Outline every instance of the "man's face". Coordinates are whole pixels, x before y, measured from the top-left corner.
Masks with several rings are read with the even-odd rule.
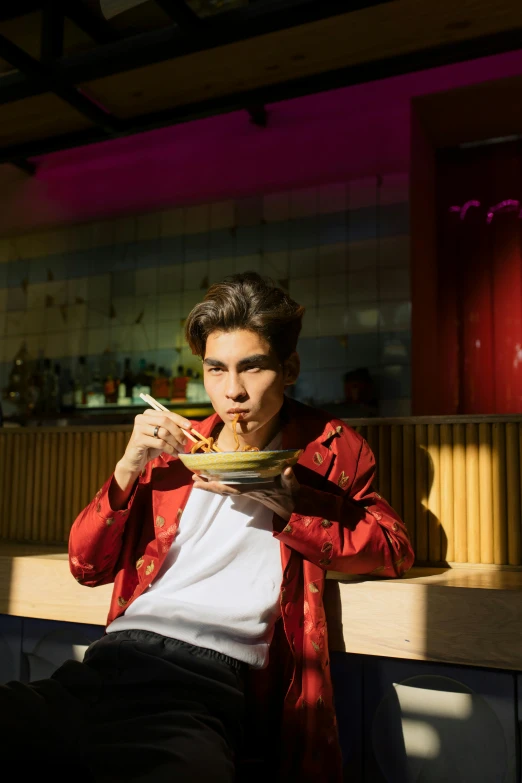
[[[246,329],[227,332],[215,331],[208,335],[203,363],[205,387],[215,410],[225,423],[225,427],[230,433],[235,414],[241,414],[237,429],[239,438],[250,445],[265,446],[267,435],[273,436],[273,423],[282,406],[285,386],[296,381],[299,365],[296,353],[283,366],[269,343],[257,334]]]

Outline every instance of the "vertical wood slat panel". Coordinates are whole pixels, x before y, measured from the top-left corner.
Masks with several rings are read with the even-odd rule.
[[[64,479],[66,462],[67,434],[63,435],[59,436],[57,463],[58,461],[56,495],[55,522],[55,539],[58,544],[64,541],[63,532],[65,492],[65,486]]]
[[[452,426],[448,424],[442,424],[440,428],[440,508],[441,534],[441,560],[446,561],[455,561],[455,554],[454,514],[453,501],[454,493],[453,470],[453,437]]]
[[[493,518],[492,509],[493,487],[493,462],[495,458],[492,453],[493,448],[491,427],[489,423],[479,423],[478,428],[478,449],[479,471],[479,514],[480,546],[480,563],[493,563]]]
[[[9,440],[8,436],[0,431],[0,515],[0,537],[5,538],[6,534],[5,523],[6,525],[7,516],[4,511],[4,506],[6,501],[7,491],[7,482],[6,478],[7,468],[7,458],[6,454]]]
[[[406,424],[403,429],[403,519],[407,527],[412,545],[415,552],[416,548],[416,475],[415,470],[416,466],[415,453],[415,432],[414,425],[410,424]]]
[[[357,425],[356,430],[361,436],[365,440],[367,441],[367,426],[363,425]]]
[[[57,495],[58,473],[58,440],[59,436],[56,432],[50,434],[49,443],[49,486],[48,509],[48,535],[47,540],[50,542],[57,542],[57,532],[58,522],[56,517],[57,509]]]
[[[416,559],[421,562],[428,562],[428,511],[427,507],[428,493],[428,481],[427,458],[426,450],[427,444],[427,438],[426,425],[420,424],[415,424],[415,475],[416,531],[415,535],[416,545]]]
[[[20,458],[21,474],[18,489],[18,508],[16,530],[17,541],[23,540],[25,529],[26,510],[28,506],[28,475],[31,475],[28,470],[29,464],[28,458],[30,449],[30,443],[28,433],[22,432],[20,436]]]
[[[9,513],[9,538],[12,540],[17,540],[20,533],[18,526],[18,521],[20,501],[20,494],[19,490],[22,479],[21,472],[23,465],[21,460],[22,436],[19,432],[13,435],[13,457],[12,478],[10,484],[11,503]]]
[[[93,497],[97,490],[99,483],[98,473],[99,471],[99,441],[101,433],[93,432],[90,436],[90,460],[88,465],[84,469],[88,470],[89,479],[86,493],[89,499]],[[86,505],[88,500],[82,503],[82,507]]]
[[[5,452],[4,473],[5,479],[3,484],[4,492],[3,500],[1,497],[0,502],[2,512],[1,529],[3,538],[9,538],[10,532],[10,509],[11,503],[12,469],[13,445],[14,439],[11,433],[5,435]]]
[[[491,539],[487,554],[491,559],[483,562],[489,562],[499,564],[506,563],[508,558],[508,549],[507,486],[506,445],[506,424],[492,423],[492,489],[490,521],[488,529]]]
[[[454,562],[461,563],[467,562],[468,551],[467,538],[467,507],[466,484],[466,443],[465,428],[463,424],[454,424],[453,429],[453,485],[454,491],[453,502],[454,535],[455,547]]]
[[[474,563],[480,563],[480,520],[479,497],[479,465],[478,442],[478,425],[470,423],[465,425],[466,439],[466,482],[467,520],[467,562]]]
[[[378,466],[377,479],[378,489],[403,518],[408,528],[419,562],[449,561],[522,565],[522,542],[520,519],[522,509],[521,472],[522,427],[516,422],[477,423],[389,424],[364,424],[356,426],[374,452]],[[0,533],[3,538],[31,541],[66,542],[74,519],[108,477],[123,454],[130,437],[130,431],[79,432],[0,432]],[[430,458],[433,464],[433,476],[429,469]]]
[[[28,446],[27,449],[27,462],[26,487],[25,506],[24,515],[21,528],[22,532],[22,541],[31,541],[32,525],[32,513],[34,493],[35,462],[34,443],[34,439],[31,435],[27,435]]]
[[[44,432],[42,438],[42,458],[41,467],[40,502],[41,513],[38,522],[38,540],[49,541],[49,492],[51,437],[51,432]]]
[[[92,497],[99,488],[103,486],[107,479],[109,474],[108,471],[108,432],[100,432],[98,451],[98,473],[96,487],[91,487],[90,497]]]
[[[379,445],[378,450],[379,460],[378,464],[379,484],[379,492],[389,501],[391,497],[391,476],[392,472],[391,453],[391,433],[389,425],[382,425],[378,427],[378,441]]]
[[[521,520],[522,504],[521,500],[522,484],[522,425],[509,424],[506,434],[507,457],[507,501],[508,561],[509,565],[522,565],[522,537]]]
[[[89,502],[92,499],[91,486],[96,483],[94,476],[97,474],[91,474],[91,470],[96,471],[96,466],[98,443],[97,433],[93,432],[82,432],[81,460],[81,484],[80,505],[76,513],[79,513]]]
[[[506,427],[506,476],[507,486],[506,490],[507,506],[507,546],[508,550],[507,561],[508,565],[522,565],[522,530],[521,517],[522,505],[521,501],[522,481],[522,425],[508,423]]]
[[[439,427],[433,424],[429,424],[427,428],[427,436],[428,504],[428,558],[430,562],[440,562],[442,558],[441,549],[440,495],[440,460]]]
[[[74,478],[73,485],[71,522],[75,519],[79,513],[82,507],[82,450],[82,433],[77,431],[74,435],[74,447],[73,452],[74,456],[73,460],[74,470]]]
[[[403,515],[403,481],[404,471],[403,448],[403,428],[393,424],[390,429],[390,436],[391,440],[390,449],[391,454],[390,465],[391,474],[390,479],[391,488],[389,498],[392,506],[402,519]]]
[[[113,431],[108,433],[107,456],[106,470],[106,474],[104,479],[104,483],[114,471],[117,462],[119,458],[117,454],[117,433]]]
[[[30,537],[32,541],[39,541],[39,519],[41,512],[41,501],[40,492],[42,477],[42,451],[43,433],[37,433],[34,442],[34,481],[33,504],[31,518],[31,533]]]
[[[377,425],[368,425],[366,439],[374,455],[376,463],[376,477],[374,483],[374,488],[382,494],[381,489],[381,481],[379,457],[379,429]]]
[[[64,488],[64,512],[62,522],[62,540],[67,541],[69,536],[69,532],[75,517],[74,514],[74,482],[78,482],[78,478],[75,473],[75,434],[71,433],[67,433],[66,438],[66,462]]]

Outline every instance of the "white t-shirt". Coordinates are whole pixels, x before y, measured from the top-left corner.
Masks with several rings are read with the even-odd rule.
[[[193,488],[183,513],[178,531],[157,577],[150,587],[129,606],[123,615],[109,625],[107,632],[132,629],[143,629],[223,653],[257,668],[266,667],[275,622],[279,615],[279,598],[282,579],[282,567],[279,541],[273,537],[273,512],[254,499],[242,496],[223,496]]]

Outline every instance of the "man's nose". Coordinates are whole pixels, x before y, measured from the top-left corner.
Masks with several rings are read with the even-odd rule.
[[[245,396],[245,389],[240,379],[239,375],[230,374],[226,393],[227,397],[233,400],[239,399]]]

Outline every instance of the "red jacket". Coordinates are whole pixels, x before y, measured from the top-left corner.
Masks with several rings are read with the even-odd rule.
[[[251,686],[258,713],[272,711],[267,725],[280,727],[281,735],[275,742],[281,749],[280,779],[328,783],[341,781],[341,763],[329,666],[328,643],[323,598],[326,570],[398,578],[413,565],[414,556],[404,524],[383,498],[372,489],[376,461],[367,443],[347,425],[319,410],[286,399],[282,416],[283,448],[303,448],[294,472],[301,488],[289,523],[274,515],[274,536],[280,540],[283,569],[280,604],[282,613],[272,642],[268,669],[251,673]],[[115,582],[107,624],[120,614],[154,579],[177,532],[179,522],[192,487],[191,474],[178,459],[162,454],[146,466],[124,510],[112,511],[108,498],[109,479],[73,523],[69,543],[70,571],[79,582],[90,587]],[[210,435],[220,418],[216,414],[194,425],[204,436]]]

